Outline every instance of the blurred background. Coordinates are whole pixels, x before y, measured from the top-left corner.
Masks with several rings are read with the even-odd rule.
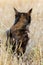
[[[11,25],[12,26],[15,21],[15,13],[14,8],[15,8],[20,12],[27,12],[32,8],[33,9],[32,12],[31,16],[32,18],[31,23],[29,29],[30,31],[29,36],[30,38],[29,43],[27,47],[27,51],[28,50],[31,48],[33,48],[31,47],[35,45],[38,46],[39,49],[41,54],[41,58],[43,55],[43,0],[0,0],[0,40],[4,41],[5,43],[6,36],[5,32],[9,29],[10,29]],[[43,58],[41,60],[43,63]]]

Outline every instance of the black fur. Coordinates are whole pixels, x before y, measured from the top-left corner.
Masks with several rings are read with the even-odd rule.
[[[16,40],[17,42],[17,46],[18,46],[16,50],[16,51],[18,55],[21,54],[22,56],[22,52],[24,55],[26,48],[29,38],[27,33],[28,31],[28,29],[26,29],[27,25],[30,25],[31,21],[31,13],[32,9],[27,13],[22,13],[18,12],[15,8],[16,15],[15,13],[15,23],[14,24],[7,33],[7,41],[10,36],[10,44],[12,44],[13,45],[12,50],[14,53],[16,46]],[[10,30],[10,34],[9,32]],[[22,42],[22,44],[20,43]],[[20,50],[19,48],[20,46]],[[22,25],[19,25],[20,24]],[[17,26],[18,26],[18,27],[17,28]],[[15,29],[16,29],[16,30],[15,31]],[[14,39],[14,40],[13,41],[13,39]],[[20,45],[21,44],[21,47]]]

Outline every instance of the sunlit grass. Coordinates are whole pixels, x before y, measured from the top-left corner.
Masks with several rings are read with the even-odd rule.
[[[42,9],[43,10],[43,7],[42,7],[43,4],[41,0],[31,0],[29,1],[29,0],[12,0],[11,2],[10,0],[0,0],[0,14],[1,16],[0,16],[0,23],[1,25],[0,25],[0,30],[1,32],[0,32],[0,39],[2,39],[2,43],[0,44],[0,65],[43,65],[43,23],[42,20],[43,20],[43,14],[42,13],[43,13]],[[12,54],[12,49],[11,50],[12,46],[9,45],[6,52],[6,46],[5,46],[6,43],[5,43],[6,42],[6,36],[5,35],[3,36],[3,34],[6,30],[9,29],[12,25],[14,20],[14,14],[15,14],[13,9],[15,7],[18,11],[26,11],[29,10],[31,7],[33,8],[33,11],[32,12],[33,14],[32,14],[32,21],[31,21],[31,26],[30,26],[30,35],[32,40],[34,40],[35,41],[34,44],[38,44],[36,45],[37,46],[31,47],[30,52],[29,51],[27,51],[28,52],[28,54],[23,55],[23,60],[22,57],[19,58],[19,60],[17,59],[17,55],[16,54],[15,55],[14,54]],[[40,43],[38,43],[38,39]],[[31,42],[30,44],[33,43]],[[36,9],[36,7],[38,8]],[[5,28],[5,26],[7,27]],[[3,25],[3,24],[5,24]],[[36,25],[38,25],[36,26]],[[2,32],[4,32],[2,33]],[[42,43],[42,45],[41,44]],[[31,46],[32,46],[32,45]]]
[[[0,48],[0,52],[1,50],[0,55],[0,65],[22,65],[20,64],[24,65],[28,65],[26,64],[33,65],[43,65],[42,58],[42,51],[40,50],[41,48],[40,44],[35,46],[36,47],[32,47],[30,50],[30,52],[26,51],[28,52],[27,56],[26,54],[22,57],[20,57],[18,61],[16,53],[15,56],[11,51],[13,50],[11,49],[12,47],[9,43],[8,41],[8,45],[9,44],[7,48],[7,52],[6,49],[6,47],[4,41],[2,44],[1,42]],[[27,57],[26,59],[24,58]]]

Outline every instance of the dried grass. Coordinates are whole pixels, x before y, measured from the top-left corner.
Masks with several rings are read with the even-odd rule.
[[[9,0],[0,0],[0,65],[43,65],[43,0],[11,0],[13,1]],[[12,54],[10,51],[11,51],[11,46],[9,49],[9,46],[7,52],[6,49],[6,45],[5,47],[6,38],[6,34],[4,34],[6,30],[10,28],[14,22],[14,16],[15,18],[14,13],[14,9],[13,11],[14,6],[18,11],[23,12],[21,11],[25,12],[31,8],[33,8],[32,15],[32,19],[31,24],[29,30],[30,28],[30,35],[29,35],[31,39],[30,43],[27,47],[28,51],[27,49],[26,52],[23,56],[23,60],[20,56],[19,62],[17,59],[17,56]]]

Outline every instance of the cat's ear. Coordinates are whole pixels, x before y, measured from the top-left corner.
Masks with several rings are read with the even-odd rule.
[[[14,7],[15,14],[18,14],[18,12]]]
[[[28,13],[28,16],[30,16],[32,12],[32,8],[28,11],[27,15]]]

